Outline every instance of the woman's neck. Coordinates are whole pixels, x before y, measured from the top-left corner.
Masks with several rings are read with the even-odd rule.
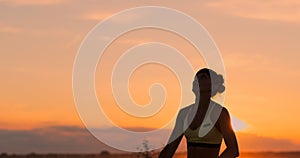
[[[211,99],[209,95],[201,95],[198,97],[196,97],[195,104],[198,105],[198,110],[200,110],[204,108],[205,109],[209,106]]]

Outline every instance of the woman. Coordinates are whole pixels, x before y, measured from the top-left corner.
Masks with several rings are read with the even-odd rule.
[[[204,68],[197,72],[193,84],[193,91],[196,97],[194,104],[180,110],[176,120],[176,124],[173,131],[168,144],[164,147],[159,156],[159,158],[171,158],[174,154],[184,135],[187,141],[187,154],[188,158],[234,158],[239,156],[238,146],[235,134],[232,128],[229,113],[226,108],[210,99],[218,93],[225,92],[224,81],[223,77],[212,70]],[[223,138],[226,144],[226,148],[219,156],[220,146]]]

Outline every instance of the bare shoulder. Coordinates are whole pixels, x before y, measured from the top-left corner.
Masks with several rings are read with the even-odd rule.
[[[230,124],[231,120],[230,122],[230,116],[229,112],[227,108],[223,107],[219,118],[219,123],[224,124]]]
[[[224,118],[229,117],[230,114],[229,113],[228,109],[225,107],[223,107],[221,113],[220,117],[226,117]]]

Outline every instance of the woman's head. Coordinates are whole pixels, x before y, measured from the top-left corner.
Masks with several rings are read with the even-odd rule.
[[[197,95],[205,93],[208,93],[212,95],[210,96],[214,96],[218,93],[221,93],[225,91],[224,80],[223,76],[210,69],[206,68],[203,68],[196,73],[195,78],[193,84],[193,92]]]

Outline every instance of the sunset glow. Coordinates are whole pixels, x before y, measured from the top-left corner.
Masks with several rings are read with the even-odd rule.
[[[8,149],[2,152],[25,153],[31,149],[36,152],[56,152],[51,148],[36,149],[25,143],[35,139],[42,146],[56,141],[62,143],[67,142],[87,144],[83,152],[100,152],[97,148],[88,148],[90,140],[93,146],[100,144],[87,132],[76,108],[72,88],[72,77],[74,60],[81,43],[92,28],[104,19],[122,10],[140,6],[162,6],[176,9],[191,16],[204,26],[211,35],[217,45],[223,60],[226,74],[225,83],[226,90],[224,106],[230,111],[232,124],[240,143],[241,151],[287,151],[300,149],[300,132],[299,119],[300,101],[298,100],[300,84],[299,80],[300,76],[299,62],[300,56],[300,3],[295,0],[279,1],[275,0],[265,1],[241,1],[227,0],[213,1],[205,0],[200,2],[188,1],[184,2],[162,1],[132,1],[124,3],[117,1],[96,1],[90,4],[76,0],[72,1],[68,0],[43,1],[33,0],[24,1],[20,0],[1,0],[0,5],[0,15],[6,15],[0,17],[0,59],[1,63],[0,94],[0,140],[5,139],[4,143],[0,143],[0,149]],[[180,108],[192,104],[195,99],[192,91],[185,94],[189,97],[181,98],[181,85],[192,89],[193,76],[185,76],[191,83],[182,85],[174,72],[164,65],[149,63],[139,67],[133,72],[129,81],[129,92],[133,100],[142,107],[150,103],[153,96],[165,101],[160,111],[151,117],[140,118],[132,116],[121,109],[114,98],[110,81],[115,63],[124,52],[137,45],[152,42],[160,42],[176,49],[189,61],[195,72],[199,69],[207,66],[205,60],[191,43],[179,35],[162,29],[144,28],[128,32],[113,41],[105,50],[95,70],[95,93],[103,110],[115,125],[135,131],[143,130],[147,131],[162,127],[175,117]],[[149,89],[153,83],[159,83],[164,86],[166,98],[155,90],[152,95]],[[22,145],[28,147],[23,149],[14,146],[19,142],[8,138],[15,138],[25,140]],[[77,147],[67,149],[58,149],[62,152],[71,152],[76,151]],[[121,20],[127,21],[142,17],[133,16]],[[99,125],[100,120],[95,120],[95,124]]]

